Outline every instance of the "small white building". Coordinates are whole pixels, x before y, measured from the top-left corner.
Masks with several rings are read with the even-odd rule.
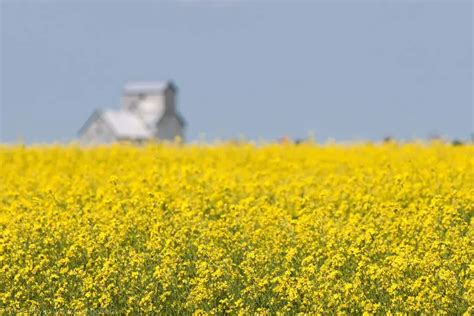
[[[179,137],[180,139],[184,140],[184,135],[185,121],[177,110],[176,106],[177,88],[171,81],[164,82],[136,82],[127,84],[124,88],[122,99],[122,110],[96,110],[89,118],[79,131],[79,139],[82,144],[97,144],[110,143],[120,141],[142,142],[148,140],[167,140],[172,141]]]

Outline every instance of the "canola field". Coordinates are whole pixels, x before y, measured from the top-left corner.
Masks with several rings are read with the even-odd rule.
[[[208,146],[148,145],[141,147],[122,145],[87,148],[73,146],[2,146],[0,150],[0,312],[52,313],[196,315],[213,314],[249,315],[340,314],[424,314],[473,315],[474,308],[474,145],[454,146],[441,143],[403,143],[348,145],[222,145]]]

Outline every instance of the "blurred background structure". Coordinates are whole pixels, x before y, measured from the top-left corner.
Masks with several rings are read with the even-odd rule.
[[[127,84],[124,89],[122,99],[122,110],[96,110],[79,131],[79,139],[82,144],[97,144],[110,143],[120,141],[127,141],[139,143],[149,140],[166,141],[184,140],[184,135],[185,121],[181,115],[177,110],[176,99],[177,101],[177,88],[174,83],[169,81],[165,82],[136,82]]]
[[[473,132],[473,1],[289,1],[283,2],[249,1],[133,1],[119,2],[65,1],[22,1],[4,0],[0,2],[1,44],[1,83],[0,142],[66,142],[75,138],[78,130],[96,108],[116,108],[120,101],[121,88],[128,82],[173,78],[180,86],[180,109],[188,123],[186,134],[189,141],[205,137],[209,140],[238,138],[274,140],[286,136],[291,139],[304,138],[312,132],[318,141],[363,139],[380,140],[387,136],[397,139],[425,138],[429,135],[465,139]]]

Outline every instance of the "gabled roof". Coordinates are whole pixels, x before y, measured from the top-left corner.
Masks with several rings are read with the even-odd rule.
[[[153,129],[149,128],[144,120],[140,117],[132,112],[126,111],[118,111],[108,110],[104,111],[96,110],[88,119],[78,132],[80,136],[91,124],[97,120],[103,121],[111,130],[117,139],[139,140],[153,138],[154,136]],[[180,113],[176,111],[175,115],[182,127],[186,127],[186,122]],[[161,121],[167,115],[161,115],[163,116],[158,120]]]
[[[124,94],[129,94],[127,95],[134,94],[161,94],[167,89],[177,90],[175,86],[171,81],[151,81],[149,82],[131,82],[126,84],[124,88]]]
[[[90,125],[100,117],[101,113],[101,111],[97,110],[95,110],[92,114],[86,121],[82,126],[77,133],[78,135],[82,135],[83,133],[89,126]]]
[[[153,137],[152,132],[147,128],[142,120],[136,115],[130,112],[122,111],[114,111],[108,110],[101,113],[102,119],[110,126],[117,138],[122,139],[145,139]]]

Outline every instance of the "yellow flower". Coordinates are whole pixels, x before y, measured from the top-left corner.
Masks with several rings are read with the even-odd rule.
[[[73,146],[0,146],[0,182],[0,310],[13,313],[25,311],[88,314],[235,314],[239,315],[398,314],[472,314],[474,303],[473,261],[474,145],[455,146],[441,143],[415,143],[399,144],[392,142],[382,145],[368,144],[348,145],[286,144],[282,145],[224,144],[214,146],[149,144],[138,147],[125,144],[87,148]]]

